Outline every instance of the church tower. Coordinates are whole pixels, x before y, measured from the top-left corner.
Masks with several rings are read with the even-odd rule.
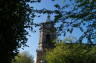
[[[50,49],[54,48],[54,44],[53,40],[57,39],[56,38],[56,27],[55,29],[54,24],[51,20],[50,22],[50,15],[49,17],[48,15],[47,20],[46,22],[41,24],[40,32],[39,45],[37,51],[37,56],[36,63],[45,63],[43,59],[43,57],[46,52],[46,50],[50,50]]]

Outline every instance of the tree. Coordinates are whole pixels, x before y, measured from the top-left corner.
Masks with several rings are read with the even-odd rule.
[[[28,3],[33,2],[35,1],[31,0],[33,1],[29,0],[6,0],[8,1],[4,0],[0,0],[0,51],[1,49],[0,54],[0,63],[10,63],[11,59],[13,59],[16,54],[17,56],[18,51],[19,53],[18,48],[20,48],[22,46],[26,46],[27,39],[26,36],[28,33],[26,30],[26,28],[31,28],[33,27],[29,27],[33,24],[33,21],[30,19],[33,19],[33,16],[35,14],[31,14],[32,12],[31,13],[32,8],[30,7]],[[31,15],[32,17],[30,17]],[[37,1],[38,3],[38,0]]]
[[[20,53],[16,56],[14,61],[11,62],[13,63],[34,63],[33,57],[28,54],[27,52],[22,52],[24,53]]]
[[[89,47],[89,45],[85,44],[87,45],[83,44],[82,45],[80,44],[68,44],[60,43],[55,46],[57,47],[47,53],[45,57],[48,63],[96,63],[95,56],[96,58],[96,49],[95,51],[96,47],[96,46]]]
[[[60,23],[61,22],[62,23],[59,28],[59,31],[62,31],[65,35],[67,31],[68,32],[72,33],[74,29],[79,28],[82,33],[82,34],[79,38],[79,42],[82,43],[82,40],[85,39],[87,40],[87,43],[92,44],[94,44],[94,41],[96,37],[96,0],[86,0],[88,1],[84,0],[65,0],[64,3],[64,4],[65,5],[61,6],[58,4],[55,5],[55,7],[59,10],[55,10],[58,11],[56,16],[55,17],[55,22],[56,20],[58,24],[58,21]]]

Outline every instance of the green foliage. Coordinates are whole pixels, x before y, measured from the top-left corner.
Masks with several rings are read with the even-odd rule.
[[[57,4],[53,6],[57,7],[55,8],[59,8],[61,7]]]
[[[15,54],[16,56],[19,51],[17,50],[22,46],[26,46],[27,39],[26,36],[28,33],[26,30],[26,28],[34,29],[31,26],[33,25],[33,21],[32,21],[35,16],[33,12],[32,13],[33,8],[30,7],[28,3],[33,2],[31,3],[36,2],[35,0],[34,1],[28,0],[0,0],[0,50],[1,50],[0,54],[1,58],[0,63],[10,63],[11,59],[14,58]],[[95,5],[96,1],[94,0],[90,0],[92,1],[88,0],[89,1],[82,0],[75,0],[75,4],[73,5],[74,4],[70,5],[67,5],[67,4],[62,7],[59,7],[61,6],[57,4],[54,6],[58,9],[53,11],[49,10],[39,10],[41,11],[36,10],[36,12],[41,13],[50,13],[48,14],[54,13],[56,14],[55,18],[55,22],[58,23],[62,22],[62,23],[59,28],[59,31],[63,31],[65,35],[66,30],[71,32],[75,26],[75,28],[80,28],[80,30],[82,30],[84,34],[80,37],[81,42],[84,37],[87,38],[88,42],[92,43],[92,41],[95,37],[96,39],[96,29],[95,31],[96,25],[96,13],[95,11],[96,7],[96,3]],[[68,9],[68,11],[63,10],[67,8],[69,8],[71,9]],[[67,19],[72,19],[71,21],[67,21]],[[42,1],[41,0],[37,0],[37,3],[38,2]],[[83,26],[87,28],[85,30],[83,27]],[[71,8],[70,7],[70,6],[74,6]],[[56,0],[52,0],[54,1]],[[65,1],[64,3],[66,3]],[[71,1],[72,3],[72,0]],[[62,21],[59,21],[60,20]]]
[[[31,13],[32,13],[31,10],[33,10],[29,7],[28,3],[32,2],[34,1],[28,0],[6,0],[8,1],[4,0],[0,0],[0,51],[1,49],[0,55],[1,59],[0,57],[0,63],[10,63],[11,59],[13,59],[15,55],[19,52],[18,49],[19,48],[22,46],[26,46],[27,39],[26,36],[28,33],[26,30],[26,28],[32,28],[29,26],[31,26],[33,22],[32,21],[32,20],[30,20]],[[31,19],[34,18],[32,17],[31,17]]]
[[[61,6],[58,4],[55,5],[55,6],[58,10],[56,11],[60,12],[56,15],[58,17],[55,17],[55,19],[57,22],[55,23],[63,23],[58,27],[60,32],[61,30],[64,34],[65,36],[66,32],[68,32],[72,33],[74,31],[74,27],[76,30],[78,28],[82,33],[82,34],[79,38],[79,42],[80,42],[84,41],[82,40],[86,38],[88,43],[93,44],[94,44],[94,41],[93,41],[96,37],[96,0],[86,0],[88,1],[84,0],[65,0],[64,4]]]
[[[60,43],[55,46],[57,47],[47,53],[45,57],[47,58],[45,59],[49,62],[47,63],[96,63],[95,56],[96,58],[96,46],[92,46],[90,47],[89,45],[85,44],[68,44]]]
[[[31,57],[28,53],[24,52],[22,53],[21,53],[16,56],[14,61],[11,62],[13,63],[34,63],[33,58],[34,57]]]

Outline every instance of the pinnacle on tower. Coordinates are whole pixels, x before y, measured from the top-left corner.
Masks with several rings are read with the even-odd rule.
[[[50,15],[48,13],[47,20],[45,21],[49,22],[50,20]]]

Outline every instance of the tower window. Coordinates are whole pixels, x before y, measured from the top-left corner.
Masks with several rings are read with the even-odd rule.
[[[46,42],[50,41],[50,35],[48,33],[46,36]]]
[[[51,39],[49,34],[46,35],[45,43],[45,47],[48,48],[50,44],[50,41]]]

